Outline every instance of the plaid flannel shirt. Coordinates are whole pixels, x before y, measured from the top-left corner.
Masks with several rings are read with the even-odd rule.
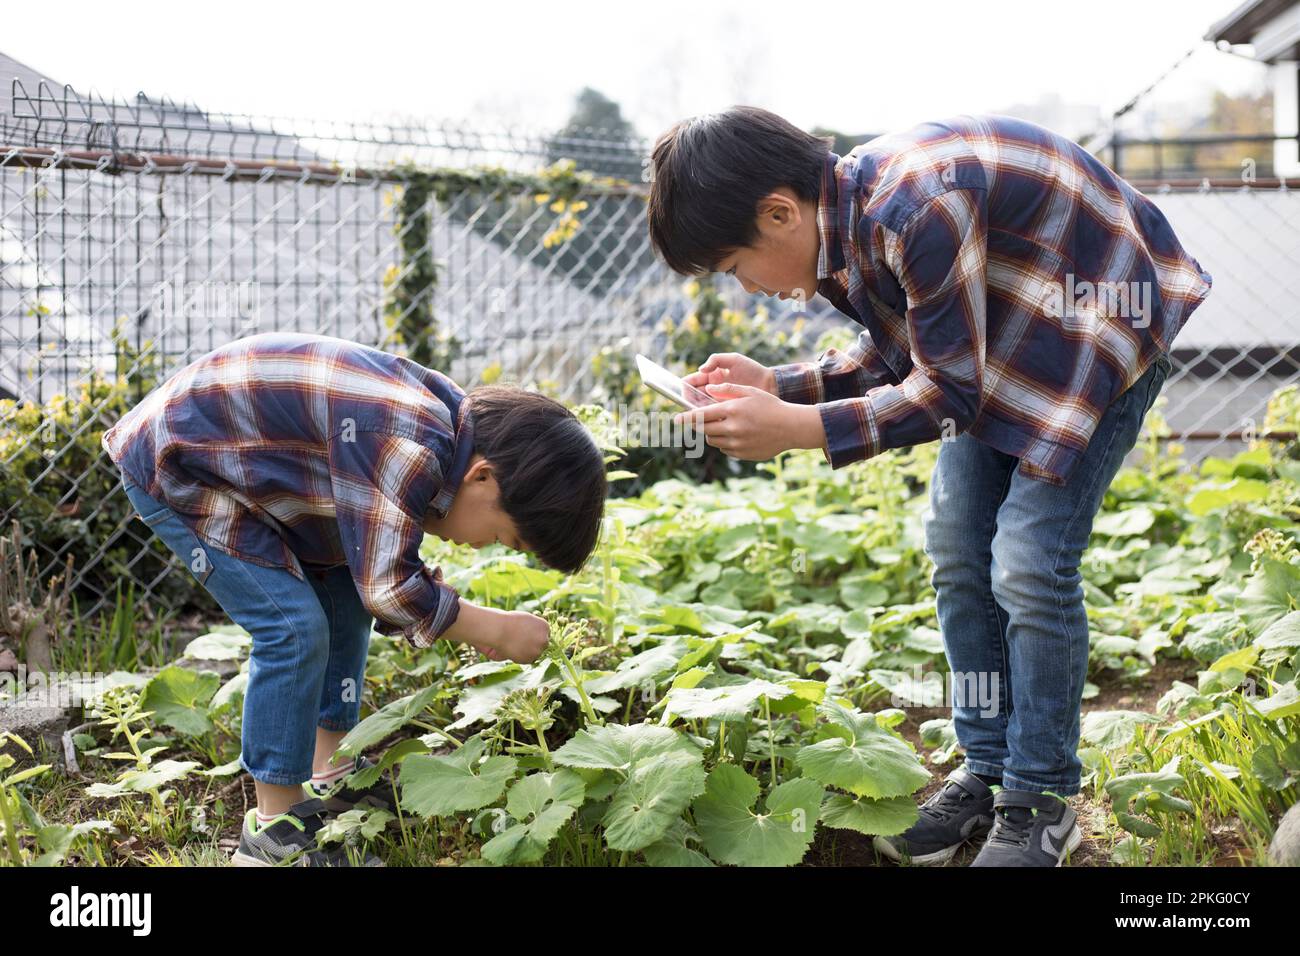
[[[169,377],[103,435],[102,445],[119,468],[150,495],[164,502],[208,545],[256,565],[285,568],[305,581],[304,564],[350,567],[362,603],[376,619],[376,630],[387,635],[400,634],[415,647],[427,647],[456,620],[459,594],[420,558],[424,518],[431,508],[444,516],[462,480],[473,451],[473,426],[464,392],[447,377],[407,359],[349,341],[321,335],[275,332],[244,337],[212,351]]]
[[[776,366],[777,392],[783,400],[820,405],[828,460],[835,468],[892,449],[966,433],[1019,460],[1022,474],[1060,485],[1068,479],[1105,409],[1163,353],[1210,288],[1212,278],[1183,249],[1156,205],[1073,142],[1027,122],[999,116],[962,116],[871,140],[843,157],[828,153],[817,212],[820,247],[817,291],[864,327],[854,346],[828,350],[815,361]]]

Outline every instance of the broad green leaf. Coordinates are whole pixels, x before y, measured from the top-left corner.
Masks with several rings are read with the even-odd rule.
[[[918,761],[917,756],[910,745],[879,725],[874,716],[844,706],[829,698],[818,707],[818,713],[825,718],[836,735],[799,749],[795,761],[806,775],[826,785],[838,787],[856,795],[877,799],[909,795],[929,781],[930,775]]]
[[[680,752],[695,755],[699,753],[698,749],[677,732],[667,727],[645,723],[632,725],[608,724],[598,727],[581,729],[553,754],[555,762],[561,766],[629,771],[636,762],[668,752]]]
[[[1083,715],[1081,719],[1080,730],[1081,739],[1104,750],[1111,750],[1127,746],[1133,739],[1136,727],[1142,723],[1159,723],[1159,718],[1146,712],[1117,710],[1115,711],[1092,711]]]
[[[222,681],[216,673],[199,672],[173,665],[165,668],[150,679],[144,690],[142,705],[145,710],[152,711],[156,722],[192,736],[200,736],[212,728],[207,714],[207,707]]]
[[[708,688],[674,689],[667,696],[665,706],[665,721],[670,715],[688,719],[741,719],[757,709],[762,696],[776,701],[791,694],[792,690],[786,686],[760,679],[739,684]]]
[[[1232,481],[1203,488],[1197,491],[1188,499],[1187,508],[1191,513],[1200,517],[1222,509],[1232,503],[1260,501],[1267,497],[1268,487],[1267,482],[1246,478],[1239,478]]]
[[[931,749],[931,760],[939,764],[947,763],[956,753],[960,746],[955,730],[954,721],[950,718],[936,718],[922,722],[918,729],[923,746]]]
[[[1254,646],[1259,649],[1292,648],[1300,647],[1300,611],[1291,611],[1284,616],[1274,621],[1265,628],[1253,642]]]
[[[120,775],[119,779],[111,784],[96,783],[87,788],[86,793],[93,797],[108,797],[119,796],[127,792],[146,792],[157,789],[169,783],[183,779],[200,766],[197,762],[189,761],[163,760],[145,770],[129,770]]]
[[[791,866],[801,861],[812,839],[824,791],[816,782],[807,778],[800,778],[780,784],[771,791],[761,812],[755,809],[761,787],[757,781],[734,764],[719,764],[708,777],[705,793],[696,799],[693,809],[696,826],[706,850],[716,861],[737,866]]]
[[[698,756],[679,751],[671,751],[638,762],[615,792],[604,820],[606,842],[611,849],[631,851],[640,850],[664,837],[675,820],[679,819],[691,800],[702,793],[705,787],[705,774]]]
[[[691,843],[701,843],[698,835],[683,819],[677,818],[662,839],[643,850],[643,854],[648,864],[654,867],[711,867],[715,865],[705,855],[692,847]]]
[[[437,685],[430,685],[416,693],[391,702],[363,719],[345,735],[338,749],[338,753],[344,756],[355,756],[376,744],[393,732],[420,716],[440,691]]]
[[[465,688],[455,706],[456,713],[460,715],[457,720],[447,725],[446,729],[452,731],[466,728],[476,723],[494,721],[502,700],[509,694],[520,689],[537,690],[550,687],[558,689],[561,684],[558,667],[552,659],[546,658],[536,664],[504,671],[508,676],[502,679],[487,681]]]
[[[915,801],[909,795],[880,800],[852,797],[846,794],[835,793],[828,796],[822,806],[820,816],[823,824],[832,828],[853,830],[870,835],[894,835],[904,832],[918,820],[919,814]]]
[[[606,694],[616,690],[640,687],[648,683],[653,685],[660,676],[674,671],[679,661],[686,652],[686,642],[681,639],[671,639],[621,662],[613,673],[589,679],[583,685],[589,693]]]
[[[1157,793],[1171,795],[1185,783],[1185,779],[1169,763],[1155,772],[1132,773],[1112,778],[1104,786],[1116,806],[1123,808],[1139,796]]]
[[[1300,691],[1294,682],[1282,686],[1269,696],[1254,702],[1255,707],[1266,717],[1276,720],[1294,716],[1300,713]]]
[[[1262,558],[1260,567],[1247,581],[1236,602],[1237,609],[1254,634],[1260,634],[1271,624],[1296,609],[1300,602],[1300,568],[1271,558]]]
[[[550,843],[584,800],[583,780],[574,772],[562,769],[553,773],[535,773],[520,780],[512,787],[507,799],[507,812],[517,823],[499,833],[481,847],[483,859],[500,866],[541,861]]]
[[[217,713],[224,708],[233,704],[237,698],[245,693],[248,681],[248,672],[246,667],[226,681],[214,695],[209,703],[209,714]]]
[[[1163,831],[1161,826],[1122,810],[1116,810],[1117,821],[1123,829],[1140,837],[1153,838],[1159,837]]]
[[[183,656],[190,659],[220,661],[229,661],[238,660],[251,645],[251,637],[241,629],[238,633],[215,630],[195,638],[186,645]]]
[[[414,754],[403,760],[400,772],[401,807],[423,817],[444,816],[486,807],[499,799],[518,767],[514,757],[497,755],[482,759],[487,744],[477,735],[465,742],[461,748],[446,756]]]
[[[1249,646],[1224,654],[1210,665],[1210,669],[1217,672],[1239,671],[1244,672],[1250,669],[1258,659],[1259,651],[1255,646]]]
[[[1093,534],[1111,537],[1130,537],[1142,535],[1155,524],[1155,515],[1148,506],[1139,505],[1132,508],[1120,511],[1099,514],[1093,524]]]
[[[200,771],[204,776],[219,777],[231,776],[242,771],[242,766],[237,758],[221,765]]]

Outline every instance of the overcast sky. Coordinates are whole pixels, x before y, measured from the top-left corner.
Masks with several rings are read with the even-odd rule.
[[[552,128],[565,120],[577,90],[591,85],[619,102],[642,134],[650,137],[674,119],[746,101],[778,111],[800,125],[877,132],[956,112],[998,110],[1051,95],[1112,110],[1155,79],[1235,5],[1238,0],[1034,0],[807,3],[744,2],[584,2],[348,3],[227,0],[214,4],[124,5],[61,0],[55,4],[6,4],[0,50],[78,89],[132,96],[138,91],[192,101],[212,110],[330,118],[361,118],[395,114],[439,118],[473,117]],[[1258,66],[1206,47],[1162,88],[1162,94],[1196,101],[1217,86],[1235,91],[1259,80]]]

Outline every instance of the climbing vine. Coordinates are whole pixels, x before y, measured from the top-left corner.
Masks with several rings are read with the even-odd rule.
[[[629,187],[625,181],[577,170],[573,160],[562,160],[536,173],[518,173],[495,167],[472,169],[426,169],[407,164],[390,171],[399,181],[392,193],[397,208],[394,230],[399,238],[399,261],[388,268],[384,280],[386,292],[384,315],[393,340],[406,347],[409,357],[423,366],[445,369],[460,355],[460,341],[440,327],[434,312],[433,291],[439,279],[440,263],[434,258],[431,243],[433,201],[445,205],[464,193],[488,196],[531,196],[536,204],[546,204],[555,217],[540,242],[550,250],[570,240],[581,228],[580,215],[589,205],[580,195],[586,192]]]

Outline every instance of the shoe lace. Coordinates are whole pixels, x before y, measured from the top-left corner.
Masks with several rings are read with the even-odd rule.
[[[1006,808],[997,808],[997,824],[990,835],[988,841],[1026,849],[1029,844],[1034,814],[1030,808],[1020,807],[1008,807]]]
[[[963,787],[949,780],[945,785],[920,807],[920,812],[937,821],[945,821],[960,810],[964,802],[970,799],[971,795]]]

